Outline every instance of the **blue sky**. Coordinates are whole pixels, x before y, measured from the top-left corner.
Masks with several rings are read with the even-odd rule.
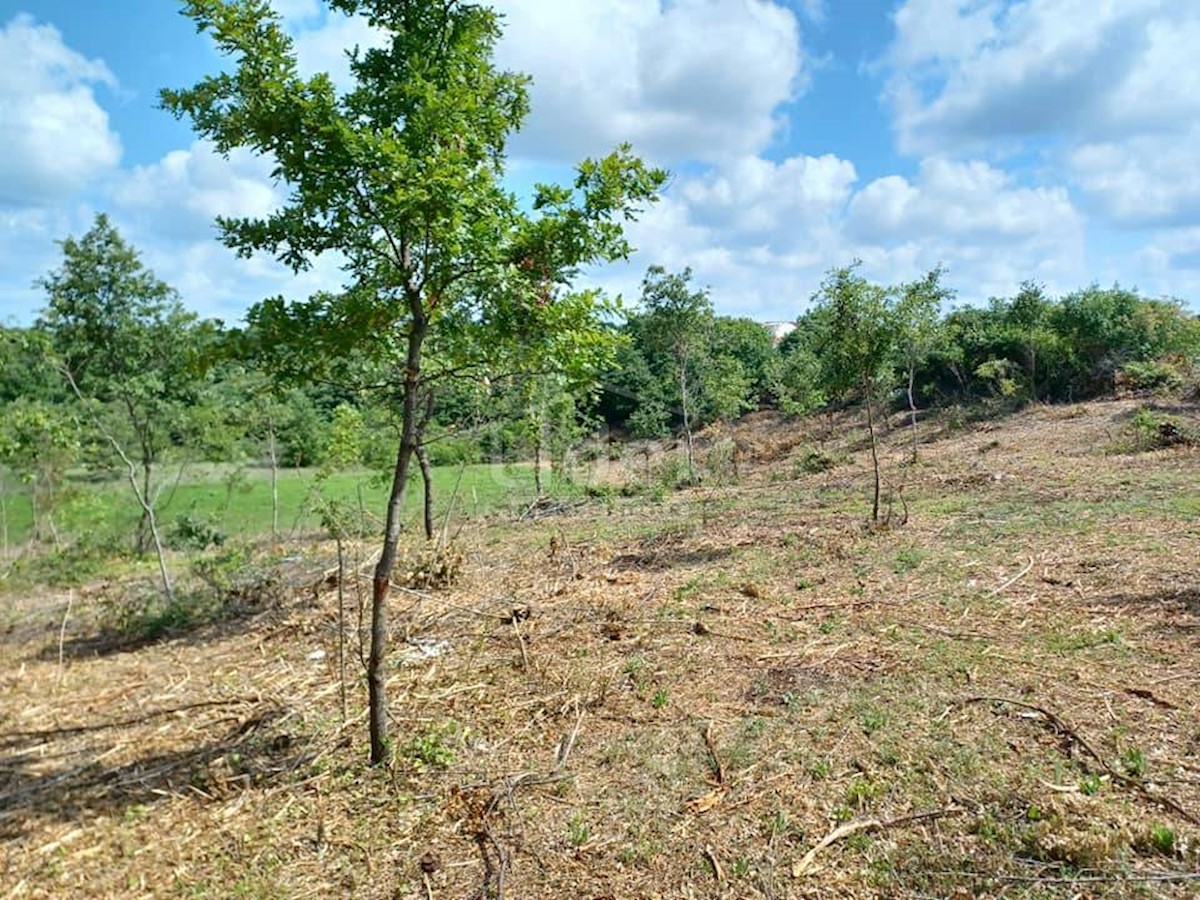
[[[565,176],[574,162],[624,141],[676,174],[663,199],[632,231],[639,252],[629,264],[591,274],[596,283],[632,298],[646,265],[690,266],[722,312],[786,321],[802,310],[826,269],[861,257],[868,275],[887,282],[909,279],[942,262],[964,303],[1006,294],[1031,277],[1059,294],[1095,281],[1121,283],[1200,306],[1200,65],[1200,5],[1191,0],[887,0],[495,0],[508,21],[499,61],[534,75],[533,115],[511,149],[513,187]],[[160,87],[189,85],[221,62],[170,0],[0,0],[0,127],[9,147],[0,157],[0,320],[30,322],[43,300],[34,282],[57,264],[56,239],[86,231],[96,211],[107,211],[159,275],[177,287],[190,308],[232,321],[266,295],[299,296],[340,283],[335,259],[297,279],[268,259],[237,260],[213,239],[213,216],[267,213],[281,197],[265,161],[241,152],[224,161],[156,105]],[[275,0],[305,68],[345,76],[342,48],[375,38],[364,23],[328,14],[320,0]]]

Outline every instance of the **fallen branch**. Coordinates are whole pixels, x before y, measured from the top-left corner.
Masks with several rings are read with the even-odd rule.
[[[858,833],[882,831],[919,822],[932,821],[963,813],[960,807],[952,805],[944,808],[922,812],[889,820],[883,820],[875,818],[861,819],[849,822],[834,829],[805,854],[793,867],[792,873],[794,878],[801,878],[810,870],[819,854],[837,842]]]
[[[1033,560],[1031,556],[1028,563],[1017,575],[1012,577],[993,590],[989,592],[988,596],[993,597],[997,596],[1025,576],[1033,568]]]
[[[1169,810],[1192,824],[1200,825],[1200,818],[1190,813],[1172,799],[1154,793],[1140,780],[1128,776],[1113,767],[1072,727],[1059,715],[1043,707],[1009,698],[991,697],[972,697],[963,701],[963,705],[985,703],[1006,704],[1038,713],[1058,733],[1078,746],[1100,766],[1104,772],[1110,776],[1114,782],[1134,790],[1150,802]]]

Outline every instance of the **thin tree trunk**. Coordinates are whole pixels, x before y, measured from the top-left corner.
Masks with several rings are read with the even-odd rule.
[[[689,484],[696,485],[696,475],[694,461],[694,444],[690,421],[686,372],[685,366],[681,363],[680,368],[680,387],[681,407],[685,437],[686,457],[688,472]]]
[[[136,551],[139,556],[145,554],[149,527],[149,515],[153,508],[153,502],[151,496],[151,463],[147,456],[143,453],[142,464],[142,481],[141,496],[147,501],[143,505],[142,514],[138,527],[136,538]]]
[[[93,423],[101,435],[113,448],[125,466],[128,480],[149,528],[156,554],[165,597],[169,600],[173,599],[173,589],[165,557],[165,552],[157,526],[157,521],[150,499],[138,484],[137,468],[116,439],[97,419]],[[86,402],[71,372],[64,368],[62,371],[68,381],[73,392],[82,405],[86,410]],[[148,476],[143,483],[148,483]]]
[[[535,496],[540,499],[543,494],[542,469],[542,453],[543,447],[541,422],[535,422],[534,443],[534,466]]]
[[[874,474],[874,489],[872,519],[872,523],[878,523],[881,497],[881,474],[873,412],[873,394],[869,386],[865,386],[865,395],[867,411],[867,417]]]
[[[10,548],[9,533],[9,524],[7,504],[7,481],[5,471],[0,468],[0,535],[2,535],[2,547],[0,559],[7,560]]]
[[[272,542],[275,547],[279,544],[279,506],[278,483],[278,463],[276,441],[273,418],[268,416],[267,424],[268,436],[268,456],[270,468],[270,478],[272,513]]]
[[[434,396],[432,390],[427,390],[421,419],[418,426],[416,439],[417,443],[416,455],[421,472],[423,488],[423,523],[426,540],[432,542],[434,535],[434,486],[431,467],[425,443],[426,430],[434,409]]]
[[[38,501],[38,485],[39,477],[35,472],[30,483],[30,498],[32,523],[31,540],[31,544],[36,544],[41,542],[42,538],[41,532],[42,526]]]
[[[336,541],[338,564],[338,580],[337,584],[339,637],[338,642],[338,655],[339,677],[341,712],[343,726],[347,720],[347,701],[345,651],[346,635],[344,581],[345,567],[343,538],[339,523]]]
[[[386,763],[390,756],[387,698],[386,694],[387,604],[391,576],[396,563],[409,470],[418,445],[420,369],[423,343],[428,327],[419,299],[409,298],[414,316],[409,328],[403,401],[402,431],[387,508],[384,539],[381,555],[374,572],[371,617],[371,641],[367,672],[369,704],[370,760],[375,765]]]
[[[427,451],[424,445],[419,444],[416,452],[423,483],[423,524],[426,541],[432,541],[434,537],[434,492],[432,471]]]
[[[915,367],[910,365],[908,375],[907,395],[911,413],[912,449],[912,462],[916,463],[919,455],[918,444],[917,409],[915,402],[914,390],[915,378]]]

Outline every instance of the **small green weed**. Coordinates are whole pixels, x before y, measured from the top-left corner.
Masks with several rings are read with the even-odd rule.
[[[573,846],[578,848],[588,843],[590,839],[590,828],[582,811],[576,811],[571,817],[568,822],[567,835],[568,842]]]
[[[1139,778],[1145,775],[1147,767],[1147,762],[1144,754],[1139,748],[1131,748],[1126,750],[1121,759],[1122,765],[1125,771],[1130,777]]]
[[[452,743],[461,737],[461,729],[457,722],[451,720],[414,737],[403,747],[403,755],[421,766],[439,769],[446,769],[455,762],[456,753]]]
[[[1175,856],[1177,844],[1177,838],[1173,829],[1166,825],[1158,823],[1151,827],[1150,832],[1151,845],[1159,853],[1166,856]]]
[[[925,554],[918,550],[910,548],[901,551],[896,554],[893,570],[895,574],[900,575],[916,570],[918,568],[925,557]]]

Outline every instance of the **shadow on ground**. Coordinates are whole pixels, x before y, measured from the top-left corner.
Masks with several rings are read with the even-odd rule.
[[[163,717],[154,713],[140,720],[0,735],[0,840],[18,839],[39,821],[49,818],[67,822],[99,815],[118,815],[135,806],[151,805],[187,789],[205,796],[222,796],[273,780],[301,766],[311,758],[304,741],[277,726],[285,711],[275,706],[254,710],[248,717],[224,716],[211,723],[225,727],[220,737],[200,736],[199,743],[147,754],[112,766],[104,761],[130,743],[128,730]]]

